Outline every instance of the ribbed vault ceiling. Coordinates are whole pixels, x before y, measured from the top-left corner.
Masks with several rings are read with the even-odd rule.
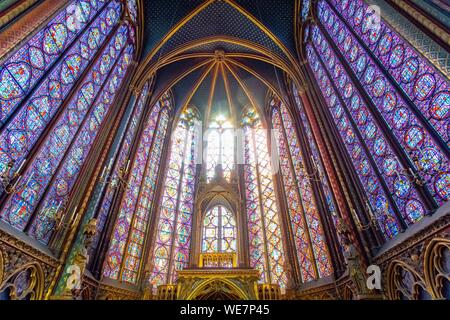
[[[181,109],[189,104],[196,105],[206,123],[218,114],[224,115],[238,122],[243,108],[250,105],[262,112],[268,90],[276,91],[281,97],[285,96],[284,72],[295,69],[294,20],[295,0],[269,0],[265,1],[235,0],[181,0],[176,1],[156,0],[143,2],[145,27],[141,65],[136,80],[139,86],[147,79],[155,75],[154,101],[169,88],[173,92],[177,109]]]

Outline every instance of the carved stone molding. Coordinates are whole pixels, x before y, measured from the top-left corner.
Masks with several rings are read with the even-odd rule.
[[[141,300],[141,298],[142,294],[139,292],[135,292],[121,288],[115,287],[113,286],[100,283],[98,289],[97,296],[96,294],[96,299],[101,300]]]
[[[13,282],[15,277],[19,276],[22,271],[27,272],[30,279],[30,288],[33,287],[33,299],[43,299],[43,294],[47,291],[54,276],[59,263],[57,259],[48,255],[26,243],[5,232],[0,229],[0,291],[9,286],[13,287]]]
[[[357,291],[352,281],[348,275],[344,275],[338,279],[331,282],[323,285],[318,285],[311,288],[298,290],[296,294],[295,299],[304,300],[352,300],[356,297],[355,292]]]
[[[409,238],[383,253],[376,257],[375,256],[374,262],[380,265],[400,255],[406,251],[410,250],[415,247],[419,252],[422,249],[415,246],[423,246],[424,242],[429,239],[439,234],[439,233],[448,234],[448,231],[444,231],[450,227],[450,214],[446,214],[433,223],[429,226],[421,230]]]
[[[192,269],[179,271],[178,276],[178,290],[177,299],[182,300],[200,299],[216,293],[221,293],[234,299],[251,300],[255,300],[257,296],[255,289],[255,285],[259,278],[259,271],[252,269],[203,269]]]
[[[445,288],[450,280],[450,272],[448,266],[448,261],[447,261],[450,250],[450,238],[445,239],[443,238],[433,238],[428,244],[424,256],[424,266],[425,280],[428,285],[433,296],[437,299],[449,299],[445,295]]]
[[[333,300],[337,299],[336,288],[333,284],[328,284],[323,286],[317,287],[299,292],[298,291],[294,299],[303,300]]]
[[[78,294],[78,299],[83,300],[95,300],[97,295],[99,286],[99,282],[93,278],[89,276],[84,275],[82,281],[81,289],[79,293]]]
[[[408,299],[412,300],[435,299],[445,299],[443,287],[446,281],[450,281],[448,271],[443,265],[445,257],[445,250],[449,250],[450,246],[450,215],[447,214],[435,221],[429,226],[421,230],[404,241],[384,252],[379,256],[375,258],[374,264],[378,265],[381,269],[382,275],[382,287],[386,289],[386,293],[388,299]]]

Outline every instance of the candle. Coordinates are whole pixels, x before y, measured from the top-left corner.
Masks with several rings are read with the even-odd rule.
[[[105,173],[107,168],[106,165],[103,169],[101,176],[102,181],[103,180],[105,176]]]
[[[113,161],[113,158],[111,158],[108,166],[108,171],[111,169]]]
[[[71,223],[75,222],[78,216],[78,211],[77,213],[78,206],[76,206],[73,212],[73,218],[71,222]]]
[[[130,164],[130,159],[129,161],[128,159],[126,168],[125,172],[129,172],[128,171]]]
[[[17,173],[20,173],[26,161],[26,159],[24,159],[21,163],[18,169],[17,168]]]
[[[357,225],[360,226],[362,225],[360,220],[359,219],[359,218],[356,212],[352,207],[351,210],[353,214],[355,217]]]
[[[366,205],[368,209],[370,217],[373,219],[374,217],[374,215],[370,206],[368,202],[369,201],[366,201]]]
[[[314,158],[312,154],[310,157],[311,157],[312,163],[315,168],[317,168],[317,166]]]

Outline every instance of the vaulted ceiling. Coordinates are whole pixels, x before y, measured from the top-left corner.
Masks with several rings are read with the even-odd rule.
[[[143,45],[140,68],[136,80],[141,85],[147,79],[155,75],[155,101],[165,90],[172,89],[177,109],[192,103],[198,108],[205,120],[209,120],[217,113],[225,114],[237,122],[243,108],[249,104],[262,111],[268,90],[272,90],[281,96],[285,95],[283,73],[295,72],[297,64],[294,36],[294,29],[296,0],[265,0],[261,1],[249,0],[154,0],[141,2],[144,12]]]

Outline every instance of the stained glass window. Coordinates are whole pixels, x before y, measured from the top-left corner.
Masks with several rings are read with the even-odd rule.
[[[132,21],[136,23],[137,19],[138,9],[136,0],[128,0],[126,1],[127,5],[128,12],[132,20]]]
[[[236,222],[233,214],[227,207],[220,205],[209,210],[205,215],[203,220],[202,237],[202,252],[236,252]]]
[[[311,3],[311,0],[303,0],[302,2],[301,13],[301,17],[304,22],[307,18],[310,10]]]
[[[306,45],[309,62],[336,125],[366,192],[369,215],[377,219],[385,237],[390,238],[397,234],[400,223],[407,226],[419,221],[430,208],[422,199],[427,196],[438,206],[449,200],[450,179],[448,150],[449,136],[448,80],[425,58],[380,17],[376,17],[374,9],[361,0],[352,1],[320,0],[317,5],[318,25],[311,26],[311,44]]]
[[[231,124],[228,121],[222,120],[212,122],[206,133],[207,137],[207,156],[206,160],[207,164],[207,178],[209,182],[215,175],[215,170],[217,165],[221,165],[224,177],[229,181],[231,173],[234,168],[234,130]]]
[[[343,106],[349,116],[349,120],[356,124],[356,127],[364,140],[363,141],[378,168],[386,167],[386,161],[390,166],[386,169],[382,178],[403,219],[407,224],[411,224],[422,218],[425,212],[425,208],[423,204],[417,207],[417,211],[409,211],[408,201],[421,202],[416,185],[412,184],[407,175],[408,169],[400,161],[393,148],[387,139],[387,133],[383,131],[379,124],[370,112],[368,106],[364,104],[362,97],[355,87],[354,83],[343,68],[342,64],[334,58],[330,58],[334,61],[332,69],[328,59],[325,65],[329,72],[333,72],[332,79],[338,84],[336,87],[337,91],[344,102]],[[316,27],[313,27],[313,41],[318,47],[319,39],[322,39],[320,48],[321,52],[329,52],[330,57],[334,57],[334,53],[330,51],[329,46]],[[351,134],[346,134],[346,141],[352,141],[353,138]],[[358,104],[358,108],[353,104]]]
[[[13,171],[18,170],[32,148],[42,134],[48,129],[48,125],[80,79],[89,64],[105,46],[105,41],[117,26],[122,8],[121,2],[111,1],[100,13],[90,16],[93,20],[85,29],[77,38],[66,24],[71,18],[64,9],[53,21],[21,48],[0,67],[0,102],[1,106],[0,123],[0,172],[5,172],[8,163],[14,162]],[[117,52],[113,52],[116,56],[105,58],[100,70],[91,75],[91,81],[101,78],[99,72],[106,72],[112,61],[117,59]],[[117,41],[118,50],[122,46],[126,35],[122,32]],[[21,89],[12,77],[10,71],[20,76]],[[81,2],[86,10],[89,6],[86,1]],[[43,70],[33,67],[33,62]],[[71,40],[75,39],[72,45],[68,45]],[[38,54],[41,49],[42,55]]]
[[[395,72],[402,72],[402,84],[414,82],[415,72],[419,73],[415,86],[425,92],[430,85],[435,82],[434,75],[430,73],[431,67],[427,66],[423,60],[419,65],[417,53],[411,57],[413,52],[405,47],[405,43],[400,44],[400,38],[396,37],[390,40],[385,40],[388,33],[391,39],[389,31],[382,36],[380,41],[385,41],[386,49],[373,55],[366,52],[358,37],[351,33],[347,25],[328,3],[322,1],[319,5],[319,16],[321,23],[328,27],[329,35],[334,43],[339,49],[345,61],[350,67],[354,76],[362,83],[365,91],[399,143],[415,170],[419,170],[427,188],[438,204],[442,204],[449,199],[446,191],[435,186],[445,184],[446,176],[439,173],[443,171],[448,171],[449,165],[445,143],[449,143],[448,137],[450,109],[446,103],[450,98],[448,92],[440,92],[438,91],[448,87],[448,83],[442,79],[438,81],[437,93],[428,102],[424,100],[428,94],[423,93],[424,99],[415,99],[411,96],[405,97],[401,91],[408,93],[407,88],[389,80],[389,70],[385,70],[387,66],[380,66],[377,60],[384,55],[389,55],[391,64],[399,64],[391,69],[400,68]],[[423,122],[417,114],[419,110],[428,121]],[[369,9],[359,5],[358,9],[361,14]],[[440,134],[445,142],[440,145],[436,138]],[[401,67],[405,53],[411,56]],[[376,34],[380,31],[374,27],[371,32]],[[396,42],[391,45],[389,41]],[[428,125],[432,124],[434,130]],[[421,75],[426,73],[426,77]]]
[[[278,205],[274,188],[271,158],[268,148],[268,132],[263,127],[258,114],[254,108],[248,108],[242,119],[242,124],[244,132],[244,157],[245,161],[244,172],[246,203],[246,209],[248,220],[250,259],[251,266],[260,271],[261,275],[261,282],[279,284],[281,288],[285,288],[287,283],[287,277],[285,269],[285,259],[284,246],[282,237]]]
[[[100,128],[107,117],[134,55],[134,46],[129,43],[130,26],[126,24],[116,27],[122,6],[114,0],[97,15],[99,27],[99,42],[94,46],[92,41],[91,51],[86,51],[93,32],[88,32],[81,36],[69,50],[65,59],[55,67],[32,94],[33,105],[21,108],[13,117],[1,134],[5,139],[1,141],[0,159],[5,164],[12,160],[24,159],[35,143],[48,128],[48,124],[51,120],[55,122],[43,140],[36,152],[32,163],[27,166],[21,178],[21,186],[17,192],[7,197],[1,212],[0,217],[18,229],[25,230],[33,237],[45,244],[48,243],[54,231],[60,226],[55,224],[67,212],[66,207],[69,196]],[[56,84],[55,80],[62,85],[56,95],[52,94],[50,83]],[[68,99],[64,100],[69,93],[71,86],[76,84],[79,90]],[[89,70],[84,70],[94,58],[96,49],[101,49],[95,62]],[[111,30],[115,30],[109,42],[101,44]],[[56,119],[51,119],[61,105],[65,106]],[[98,23],[94,20],[92,24]]]
[[[309,146],[311,151],[311,157],[313,160],[313,165],[317,175],[320,179],[323,191],[325,195],[328,208],[335,226],[337,226],[338,220],[338,215],[335,202],[334,196],[331,188],[331,184],[326,175],[325,177],[325,172],[324,167],[321,160],[319,151],[310,126],[305,110],[297,89],[293,83],[292,90],[296,104],[298,110],[305,134],[309,142]]]
[[[134,109],[129,120],[129,124],[121,144],[120,150],[115,161],[114,167],[112,162],[108,163],[107,168],[102,174],[104,179],[110,177],[101,183],[104,183],[103,188],[106,188],[103,198],[101,199],[101,203],[98,209],[99,211],[97,215],[97,230],[91,248],[95,249],[96,248],[111,209],[113,198],[117,191],[119,183],[119,178],[123,178],[120,172],[125,170],[128,163],[127,160],[131,151],[132,144],[137,133],[137,128],[144,110],[145,103],[149,92],[149,85],[148,81],[144,86],[138,100],[136,101]]]
[[[155,286],[168,283],[174,283],[177,278],[177,270],[181,270],[187,265],[189,258],[189,248],[191,236],[192,219],[196,181],[196,160],[199,135],[198,114],[194,107],[189,106],[182,112],[181,117],[172,135],[170,156],[164,184],[156,233],[156,237],[152,255],[150,282]]]
[[[326,244],[317,206],[311,183],[311,174],[307,171],[304,157],[302,153],[300,144],[293,121],[285,106],[280,100],[273,98],[271,101],[273,126],[276,131],[282,177],[285,194],[294,237],[301,271],[302,280],[306,282],[331,275],[332,271],[331,262]]]
[[[17,49],[12,55],[0,63],[0,117],[1,125],[13,112],[26,96],[54,65],[60,55],[67,49],[71,47],[78,47],[83,50],[83,54],[89,54],[90,50],[95,50],[101,43],[107,30],[105,22],[106,15],[110,12],[111,24],[117,20],[120,11],[117,7],[118,3],[110,4],[101,16],[97,16],[105,7],[108,1],[78,1],[71,1],[49,22],[23,45]],[[76,40],[79,34],[83,34],[84,41]],[[104,24],[102,31],[100,22]]]
[[[313,48],[307,45],[307,54],[315,76],[320,88],[324,93],[326,102],[329,109],[333,116],[334,121],[342,139],[351,158],[355,170],[358,175],[362,185],[365,190],[369,205],[374,216],[377,220],[384,236],[388,239],[394,237],[399,233],[400,227],[391,202],[390,197],[382,186],[380,180],[380,176],[376,174],[375,169],[371,165],[368,155],[363,147],[362,141],[355,132],[356,130],[351,124],[333,87],[329,78],[320,62],[318,57]],[[373,125],[369,125],[365,131],[366,133],[371,135],[373,130]]]
[[[388,74],[395,80],[395,84],[406,94],[411,103],[411,106],[424,115],[437,133],[436,137],[440,137],[445,143],[450,144],[449,136],[450,132],[448,119],[450,115],[450,110],[448,106],[449,94],[449,81],[423,56],[382,19],[375,19],[373,10],[362,0],[350,1],[343,1],[331,0],[331,5],[339,16],[336,20],[345,21],[352,29],[359,41],[364,43],[373,55],[370,56],[377,60],[382,70]],[[355,37],[349,43],[356,45]],[[323,9],[329,12],[329,7]],[[326,5],[322,0],[321,5]],[[387,94],[389,90],[385,90]]]
[[[139,145],[131,167],[127,188],[122,200],[112,237],[103,272],[104,276],[114,279],[119,279],[131,283],[136,283],[139,267],[142,261],[143,248],[145,243],[145,238],[155,193],[161,155],[168,125],[171,107],[169,95],[165,95],[152,109],[147,119],[145,128],[141,134]]]

